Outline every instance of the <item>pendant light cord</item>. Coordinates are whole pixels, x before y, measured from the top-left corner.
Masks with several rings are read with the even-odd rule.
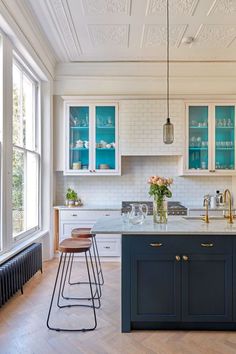
[[[169,0],[167,0],[167,10],[166,14],[167,18],[167,119],[169,119],[169,110],[170,112],[169,105]]]

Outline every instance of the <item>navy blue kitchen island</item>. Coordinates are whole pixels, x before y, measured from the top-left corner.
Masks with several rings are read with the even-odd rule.
[[[191,221],[175,217],[166,225],[153,225],[151,217],[142,225],[123,225],[121,220],[109,218],[99,220],[91,232],[96,233],[122,233],[122,332],[129,332],[134,329],[212,329],[217,330],[236,329],[236,226],[227,224],[226,220],[215,220],[209,225],[204,224],[200,221]]]

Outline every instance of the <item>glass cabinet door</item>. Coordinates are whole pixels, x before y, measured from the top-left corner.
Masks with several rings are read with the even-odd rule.
[[[216,106],[215,109],[215,170],[225,170],[229,169],[231,170],[235,169],[235,106]]]
[[[116,170],[116,106],[95,106],[95,141],[96,145],[95,152],[95,169],[100,171],[104,170],[108,171],[109,170]]]
[[[188,165],[189,169],[209,170],[208,163],[209,165],[208,158],[208,143],[209,141],[208,136],[209,125],[208,110],[208,106],[189,106],[188,118],[189,134],[189,139],[188,154],[189,158]]]
[[[89,110],[89,106],[70,106],[69,109],[69,169],[74,170],[88,170],[89,168]]]

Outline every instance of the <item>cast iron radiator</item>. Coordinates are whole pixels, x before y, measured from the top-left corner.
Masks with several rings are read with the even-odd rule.
[[[0,265],[0,307],[12,296],[20,289],[23,295],[23,285],[40,269],[42,273],[42,245],[39,243],[34,243],[4,263]]]

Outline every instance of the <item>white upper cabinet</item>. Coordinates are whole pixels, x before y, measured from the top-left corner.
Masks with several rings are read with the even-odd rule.
[[[227,103],[220,103],[204,104],[206,103],[186,104],[186,152],[184,158],[184,167],[182,173],[184,175],[232,175],[236,174],[235,157],[235,104]]]
[[[65,101],[64,106],[65,130],[65,162],[64,175],[88,175],[92,176],[103,175],[120,175],[120,161],[119,146],[118,123],[118,103],[86,103]]]

